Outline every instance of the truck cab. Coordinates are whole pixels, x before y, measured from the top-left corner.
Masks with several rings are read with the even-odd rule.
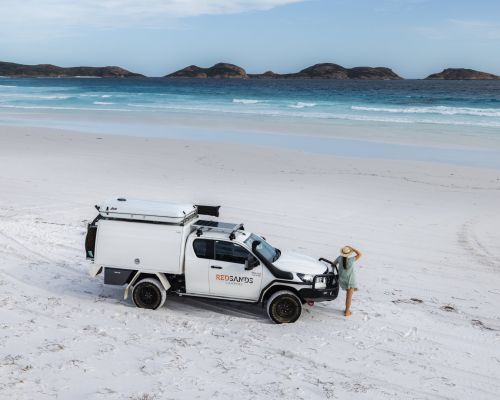
[[[186,293],[194,295],[208,295],[214,297],[236,299],[246,301],[257,301],[260,295],[263,279],[263,275],[266,271],[262,264],[252,253],[245,241],[246,233],[239,232],[235,235],[235,239],[231,240],[220,231],[199,236],[195,234],[190,235],[186,244],[185,263]]]
[[[87,258],[92,262],[91,273],[94,277],[104,271],[104,283],[125,286],[125,298],[132,289],[132,299],[138,307],[156,309],[163,305],[167,295],[192,296],[261,304],[265,305],[269,316],[275,323],[295,322],[300,316],[302,305],[307,302],[334,300],[338,294],[338,273],[336,264],[323,258],[317,259],[275,248],[260,235],[245,230],[243,225],[217,221],[220,206],[160,204],[121,198],[96,207],[100,214],[88,227],[86,246]]]

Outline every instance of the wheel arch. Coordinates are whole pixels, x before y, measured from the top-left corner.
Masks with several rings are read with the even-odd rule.
[[[142,279],[149,278],[153,278],[158,280],[167,292],[171,286],[165,274],[160,272],[152,273],[148,273],[137,271],[132,277],[128,283],[125,289],[124,294],[125,301],[128,297],[130,288],[138,281]]]
[[[286,284],[275,284],[265,289],[261,294],[261,298],[260,302],[261,302],[263,306],[269,298],[271,296],[275,293],[279,291],[288,291],[294,293],[300,300],[302,304],[306,303],[302,298],[300,295],[299,291],[295,288],[291,286],[287,286]]]
[[[167,293],[159,279],[155,276],[141,279],[132,287],[132,299],[137,308],[141,308],[155,310],[161,308],[164,304],[167,297]]]

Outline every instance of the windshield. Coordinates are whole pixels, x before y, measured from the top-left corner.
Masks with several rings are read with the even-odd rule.
[[[260,243],[257,247],[257,249],[261,255],[271,262],[275,261],[279,258],[281,253],[280,250],[273,247],[262,238],[252,233],[244,242],[248,247],[248,248],[252,249],[252,245],[254,241],[260,241]]]

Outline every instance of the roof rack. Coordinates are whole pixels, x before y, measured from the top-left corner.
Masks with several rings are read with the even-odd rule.
[[[237,231],[244,231],[244,227],[243,223],[238,224],[204,220],[197,220],[193,225],[196,229],[196,234],[198,237],[202,236],[204,231],[218,232],[229,233],[229,239],[234,240],[236,236],[235,235]]]

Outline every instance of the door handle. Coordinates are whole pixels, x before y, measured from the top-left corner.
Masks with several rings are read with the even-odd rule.
[[[216,266],[212,265],[211,268],[214,269],[222,269],[222,267],[220,266]]]

